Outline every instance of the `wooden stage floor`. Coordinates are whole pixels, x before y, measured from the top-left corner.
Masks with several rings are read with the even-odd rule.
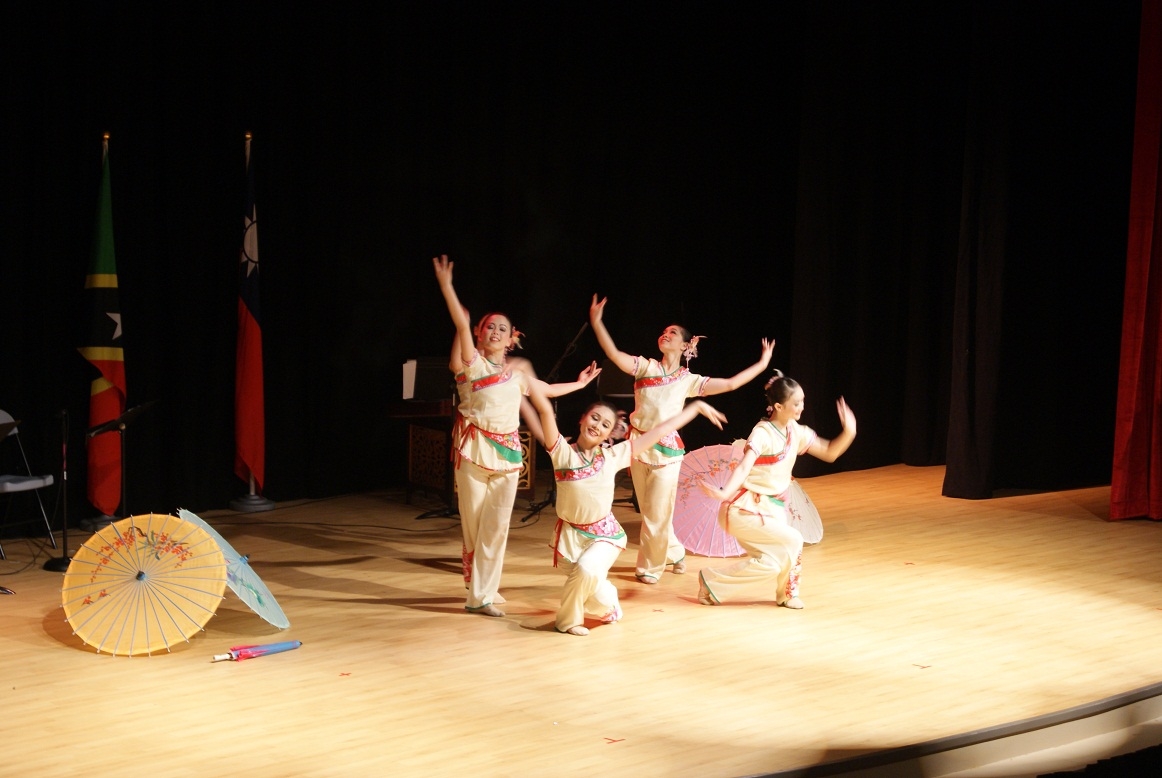
[[[1109,487],[966,501],[940,497],[943,468],[891,467],[802,480],[824,519],[825,537],[805,550],[801,612],[759,603],[706,607],[696,603],[697,569],[722,562],[691,555],[689,572],[649,587],[634,582],[632,567],[640,522],[630,506],[616,507],[632,543],[613,570],[626,615],[619,624],[595,627],[585,638],[558,634],[550,627],[564,575],[551,567],[552,508],[524,522],[520,503],[513,519],[502,590],[507,617],[491,618],[464,612],[458,523],[450,518],[415,519],[434,502],[403,503],[402,493],[373,493],[279,505],[267,513],[199,512],[244,554],[269,585],[292,623],[279,632],[250,611],[229,591],[206,630],[170,653],[133,658],[100,655],[73,636],[60,605],[60,575],[40,568],[49,553],[33,541],[6,539],[0,581],[16,594],[0,597],[0,660],[3,666],[3,745],[0,774],[50,776],[102,772],[158,778],[220,772],[251,776],[739,776],[839,772],[817,766],[934,741],[948,743],[1151,687],[1162,679],[1162,525],[1148,521],[1107,522]],[[210,663],[233,645],[301,640],[297,651],[240,662]],[[885,774],[935,775],[914,765]],[[87,533],[73,531],[69,543],[76,548]]]

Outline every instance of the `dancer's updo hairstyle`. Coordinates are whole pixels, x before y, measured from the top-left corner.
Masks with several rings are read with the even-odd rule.
[[[772,412],[775,404],[785,404],[791,396],[800,386],[795,380],[786,376],[777,368],[773,370],[774,375],[768,380],[764,388],[767,405],[767,411],[768,415]]]
[[[706,337],[702,335],[693,335],[691,331],[682,325],[674,324],[673,326],[677,328],[679,334],[685,344],[682,355],[688,366],[690,360],[698,356],[698,342]]]

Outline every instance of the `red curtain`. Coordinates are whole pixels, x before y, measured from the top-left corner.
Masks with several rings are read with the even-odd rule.
[[[1125,293],[1110,508],[1110,520],[1146,517],[1162,521],[1162,326],[1162,195],[1159,191],[1159,166],[1162,143],[1162,0],[1143,0],[1141,25]]]

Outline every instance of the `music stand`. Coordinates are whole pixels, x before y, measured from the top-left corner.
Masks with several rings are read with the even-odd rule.
[[[86,439],[90,439],[107,432],[115,431],[119,434],[121,459],[120,463],[122,482],[120,508],[125,517],[129,516],[127,498],[127,469],[125,433],[130,422],[143,412],[153,406],[157,401],[153,400],[130,409],[123,413],[117,418],[91,428],[86,433]]]

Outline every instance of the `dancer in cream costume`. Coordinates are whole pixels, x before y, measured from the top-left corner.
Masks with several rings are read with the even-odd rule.
[[[468,314],[460,302],[453,286],[453,263],[444,255],[433,259],[434,270],[456,330],[450,363],[460,401],[453,430],[452,450],[463,540],[462,556],[465,583],[468,593],[465,608],[470,612],[503,617],[499,589],[510,521],[522,463],[522,449],[519,432],[522,402],[534,377],[527,360],[509,358],[508,353],[519,344],[519,333],[505,314],[487,313],[472,330]],[[598,374],[595,366],[582,373],[577,382],[550,385],[547,390],[554,397],[585,386]]]
[[[734,390],[748,383],[765,370],[771,358],[775,342],[763,338],[760,360],[730,378],[711,378],[692,373],[681,362],[697,356],[698,337],[679,325],[669,325],[658,339],[661,360],[627,354],[618,349],[603,322],[603,314],[607,300],[594,295],[590,308],[590,323],[605,354],[620,370],[634,377],[635,408],[630,417],[630,439],[649,431],[661,421],[678,414],[687,398],[709,396]],[[684,448],[680,435],[671,431],[652,446],[636,455],[630,469],[642,522],[635,576],[643,583],[653,584],[659,581],[667,564],[672,564],[674,573],[685,572],[685,550],[675,536],[672,528],[673,514]]]
[[[700,574],[699,601],[706,605],[717,605],[726,600],[773,596],[775,603],[795,610],[804,607],[798,593],[803,539],[798,530],[788,525],[785,503],[791,484],[793,467],[799,454],[808,454],[831,463],[847,450],[856,435],[856,418],[842,397],[836,403],[843,432],[833,440],[822,439],[811,428],[798,423],[804,407],[804,392],[798,383],[776,371],[776,376],[767,384],[768,416],[756,425],[747,439],[742,460],[721,489],[703,480],[699,486],[709,495],[723,502],[718,519],[722,527],[734,537],[747,553],[747,559],[723,568],[704,568]]]
[[[629,466],[634,456],[701,414],[720,428],[725,418],[705,402],[697,401],[685,406],[676,416],[662,421],[647,433],[609,446],[604,445],[617,425],[617,408],[603,401],[594,402],[582,415],[577,441],[571,445],[559,434],[553,410],[541,381],[533,381],[530,396],[539,414],[547,448],[553,463],[557,491],[556,508],[558,516],[553,545],[554,565],[566,569],[567,577],[555,622],[557,631],[583,636],[589,631],[584,623],[586,614],[605,624],[621,620],[622,613],[616,588],[608,579],[608,572],[626,543],[626,534],[611,511],[617,472]]]

